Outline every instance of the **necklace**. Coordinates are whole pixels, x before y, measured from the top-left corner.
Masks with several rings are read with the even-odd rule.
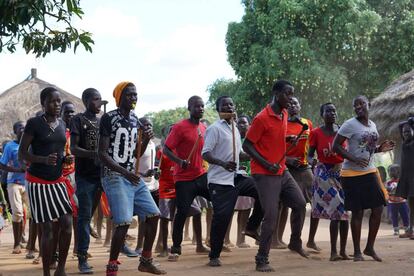
[[[45,115],[42,115],[42,117],[48,126],[49,128],[49,132],[47,136],[48,137],[54,133],[56,128],[59,126],[59,120],[57,119],[56,118],[54,122],[48,122]]]
[[[97,130],[99,127],[97,123],[97,121],[92,121],[87,118],[83,113],[82,116],[86,121],[87,122],[91,125],[94,130]],[[86,129],[86,125],[84,125],[85,130]]]

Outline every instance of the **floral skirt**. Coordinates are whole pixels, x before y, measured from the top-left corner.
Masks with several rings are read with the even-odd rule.
[[[349,220],[349,215],[345,209],[344,202],[344,193],[340,181],[340,174],[341,164],[327,164],[319,163],[315,170],[315,175],[312,190],[312,217],[315,218],[335,220]]]

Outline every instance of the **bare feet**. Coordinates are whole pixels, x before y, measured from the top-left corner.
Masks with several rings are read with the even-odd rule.
[[[365,255],[370,256],[376,261],[378,262],[382,262],[382,259],[378,256],[374,250],[375,249],[365,249],[363,252]]]
[[[12,252],[12,254],[21,254],[22,253],[21,248],[21,247],[22,246],[18,245],[15,247],[14,248]]]
[[[322,249],[317,246],[315,242],[308,242],[306,246],[308,247],[306,248],[312,249],[318,252],[322,251]]]
[[[305,258],[309,258],[309,253],[304,250],[301,246],[296,247],[291,245],[288,245],[288,248],[292,251],[296,252],[297,253],[301,256]]]

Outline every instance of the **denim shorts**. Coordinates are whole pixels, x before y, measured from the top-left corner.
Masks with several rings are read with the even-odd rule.
[[[160,212],[156,204],[153,199],[149,190],[141,178],[139,185],[133,184],[121,175],[110,175],[102,178],[102,184],[108,200],[112,215],[112,219],[115,226],[130,225],[132,221],[132,216],[137,215],[142,222],[149,217],[159,216]]]

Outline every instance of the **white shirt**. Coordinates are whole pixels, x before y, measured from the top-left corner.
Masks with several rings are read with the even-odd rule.
[[[218,120],[206,129],[204,146],[201,154],[208,152],[215,158],[225,162],[233,160],[233,151],[232,128],[225,120]],[[234,182],[235,172],[229,172],[222,167],[211,163],[208,170],[208,182],[211,183],[223,185],[230,185],[234,186]],[[239,166],[239,156],[241,149],[241,139],[240,134],[235,124],[234,123],[235,133],[235,161],[237,165],[237,171]]]
[[[155,144],[151,141],[150,140],[145,151],[141,157],[140,156],[139,171],[141,174],[145,174],[148,170],[153,169],[154,169],[156,150],[155,149]],[[142,177],[143,180],[147,186],[150,191],[154,191],[159,189],[159,184],[157,180],[156,180],[154,176],[150,176],[152,177]]]

